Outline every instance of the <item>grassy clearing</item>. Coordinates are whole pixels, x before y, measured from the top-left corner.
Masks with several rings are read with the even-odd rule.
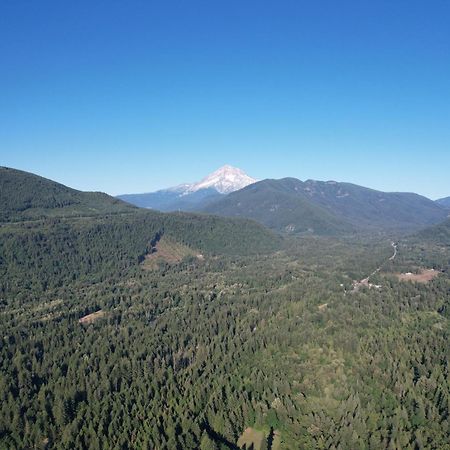
[[[261,450],[264,439],[266,439],[265,433],[262,431],[256,430],[250,427],[244,431],[244,432],[237,442],[238,447],[242,449],[249,449],[253,445],[254,450]]]
[[[280,431],[276,430],[271,430],[270,432],[259,430],[253,428],[249,427],[243,432],[237,443],[238,447],[242,449],[265,450],[279,450],[282,442],[281,437]]]
[[[275,429],[273,438],[272,449],[270,450],[279,450],[281,446],[281,435],[279,431]]]
[[[190,256],[194,256],[202,260],[203,255],[197,253],[190,248],[182,244],[174,242],[164,237],[155,245],[153,252],[147,255],[143,265],[144,269],[153,270],[158,268],[159,263],[163,263],[176,264],[182,261],[183,258]]]
[[[93,323],[97,320],[105,316],[105,311],[101,310],[100,310],[93,313],[87,315],[79,319],[79,323],[85,325],[87,325]]]

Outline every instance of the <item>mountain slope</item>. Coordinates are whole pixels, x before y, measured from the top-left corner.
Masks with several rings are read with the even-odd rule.
[[[154,209],[167,212],[181,210],[186,211],[200,210],[209,203],[219,199],[227,194],[241,189],[257,181],[250,177],[240,169],[226,165],[204,178],[199,182],[191,184],[185,184],[151,193],[135,194],[124,194],[117,197],[136,206]]]
[[[444,198],[436,200],[436,203],[440,205],[440,206],[445,208],[446,209],[450,209],[450,197],[445,197],[447,198]]]
[[[337,234],[352,231],[353,227],[346,221],[336,217],[323,208],[309,201],[301,191],[302,182],[292,178],[287,178],[280,180],[263,180],[231,194],[203,208],[204,212],[233,217],[247,217],[255,220],[275,230],[293,233]]]
[[[348,183],[341,183],[333,181],[324,182],[320,181],[309,180],[303,183],[303,192],[315,203],[322,206],[331,212],[361,227],[395,229],[415,229],[444,221],[447,214],[438,204],[427,198],[414,193],[387,193]]]
[[[417,233],[416,236],[423,242],[435,243],[439,245],[450,246],[450,218],[441,223],[424,229]]]
[[[134,213],[121,215],[94,216],[80,220],[42,220],[23,223],[6,224],[0,228],[0,291],[5,280],[17,280],[17,285],[25,283],[40,289],[50,286],[59,286],[69,280],[101,280],[112,273],[117,274],[137,266],[151,252],[154,242],[164,236],[175,242],[188,247],[195,253],[201,253],[205,255],[248,255],[269,253],[277,250],[281,243],[280,238],[262,226],[252,221],[182,213],[169,214],[150,211],[139,211]]]
[[[135,208],[105,194],[84,193],[26,172],[2,168],[0,172],[1,176],[0,204],[2,208],[2,222],[0,226],[0,290],[22,285],[45,290],[48,286],[58,287],[69,281],[80,280],[94,281],[104,279],[113,273],[119,274],[138,265],[152,249],[155,242],[163,236],[192,250],[194,254],[215,255],[249,255],[269,253],[278,249],[282,239],[258,223],[243,219],[223,218],[201,214],[173,213],[169,214]]]
[[[434,202],[417,194],[405,193],[386,193],[347,183],[339,183],[332,181],[325,182],[309,180],[305,182],[291,178],[277,180],[264,180],[211,203],[203,208],[202,211],[221,215],[247,217],[254,219],[273,229],[292,232],[302,232],[309,231],[319,234],[334,234],[356,230],[395,230],[410,231],[443,221],[447,216],[447,212]]]
[[[17,221],[50,216],[54,217],[65,216],[80,216],[110,213],[123,213],[135,211],[133,206],[100,192],[83,192],[76,190],[34,174],[6,167],[0,167],[0,221]]]
[[[233,167],[229,165],[226,165],[209,175],[199,182],[188,187],[186,193],[190,193],[205,189],[213,189],[222,194],[227,194],[243,188],[258,181],[248,176],[245,172],[238,168]]]
[[[174,189],[163,190],[152,193],[142,194],[128,194],[120,195],[118,198],[133,205],[143,208],[148,208],[158,210],[164,212],[201,210],[208,203],[223,197],[224,196],[214,189],[209,188],[186,194],[182,191]]]

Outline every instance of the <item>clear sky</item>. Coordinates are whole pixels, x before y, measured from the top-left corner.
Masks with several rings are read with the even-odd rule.
[[[244,0],[126,1],[1,0],[0,5],[0,164],[31,171],[83,190],[100,190],[113,194],[150,191],[184,182],[195,181],[224,164],[237,165],[258,179],[290,177],[348,181],[384,190],[416,191],[432,198],[450,196],[450,0],[263,1]]]

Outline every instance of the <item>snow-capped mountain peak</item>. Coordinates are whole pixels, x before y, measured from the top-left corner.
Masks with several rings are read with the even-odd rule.
[[[216,171],[212,173],[200,181],[189,186],[185,193],[185,194],[196,192],[203,189],[214,189],[222,194],[227,194],[236,191],[256,182],[257,180],[247,175],[245,172],[238,168],[233,167],[229,165],[225,165]]]

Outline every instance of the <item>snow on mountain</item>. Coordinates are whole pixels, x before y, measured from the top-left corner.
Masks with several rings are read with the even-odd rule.
[[[191,184],[181,184],[179,185],[158,191],[156,192],[169,192],[183,194],[193,185]]]
[[[162,211],[192,211],[199,210],[209,202],[224,196],[229,193],[239,190],[258,181],[245,174],[242,170],[226,165],[216,171],[197,183],[183,184],[149,193],[121,195],[117,197],[139,207],[156,209]]]
[[[184,194],[186,195],[205,189],[213,189],[222,194],[227,194],[241,189],[258,181],[247,175],[245,172],[238,168],[233,167],[229,165],[225,165],[216,171],[206,177],[199,182],[188,186]]]

